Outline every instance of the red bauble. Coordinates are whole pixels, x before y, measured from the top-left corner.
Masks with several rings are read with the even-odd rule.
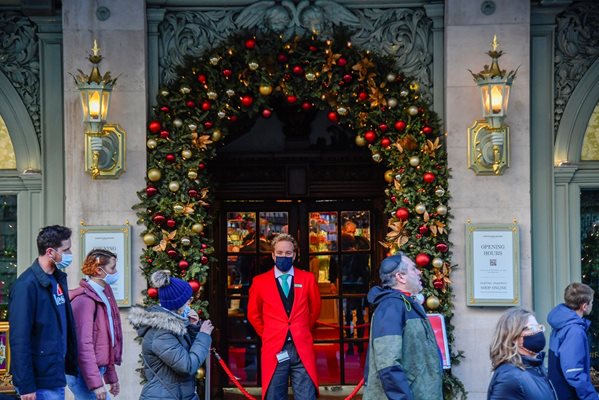
[[[197,166],[201,169],[205,169],[206,166],[205,163],[201,163]]]
[[[186,106],[190,108],[196,107],[195,106],[195,102],[193,100],[189,100],[186,102]]]
[[[169,131],[165,130],[161,130],[163,131],[160,131],[160,137],[164,139],[165,139],[169,138]]]
[[[432,183],[435,181],[436,177],[433,173],[429,172],[427,172],[423,174],[423,181],[427,183]]]
[[[438,243],[435,247],[436,250],[443,253],[447,252],[448,250],[449,249],[447,244],[445,243]]]
[[[173,249],[169,249],[168,251],[167,249],[167,255],[171,258],[176,258],[178,255],[177,251]]]
[[[444,283],[442,279],[435,279],[433,282],[433,287],[438,290],[443,289],[444,285]]]
[[[401,132],[402,131],[406,128],[406,123],[403,121],[397,121],[394,125],[395,129]]]
[[[427,254],[423,253],[419,253],[415,258],[415,263],[420,267],[424,267],[428,265],[430,261],[430,258]]]
[[[418,230],[420,234],[424,234],[428,233],[429,229],[426,225],[423,225],[419,227]]]
[[[256,45],[256,40],[252,38],[251,39],[247,39],[244,44],[247,49],[254,49]]]
[[[283,63],[287,62],[288,60],[288,58],[286,54],[280,53],[277,57],[278,62]]]
[[[297,65],[293,67],[293,73],[298,76],[299,76],[303,75],[304,71],[302,67],[298,65]]]
[[[298,99],[297,98],[297,97],[293,95],[289,95],[288,97],[287,95],[287,102],[291,104],[292,104],[296,103]]]
[[[170,153],[165,156],[165,160],[170,163],[171,163],[175,162],[176,158],[174,154]]]
[[[368,94],[365,92],[360,92],[358,95],[358,99],[361,101],[365,101],[368,97]]]
[[[236,115],[233,115],[229,117],[229,120],[232,122],[237,122],[238,118]]]
[[[158,225],[161,225],[165,223],[166,219],[162,214],[155,214],[152,219],[153,222]]]
[[[154,187],[150,186],[149,185],[146,189],[146,193],[148,197],[151,197],[158,193],[158,189]]]
[[[427,125],[428,126],[424,126],[422,129],[423,134],[428,135],[430,135],[433,131],[432,127],[431,127]]]
[[[207,101],[202,102],[201,109],[204,111],[208,111],[210,109],[211,105],[211,103],[210,102],[206,100]]]
[[[198,194],[197,190],[193,189],[189,189],[188,191],[188,195],[192,198],[196,198],[198,195]]]
[[[343,66],[347,65],[347,59],[346,59],[342,57],[340,57],[336,62],[337,65],[341,67],[345,67]]]
[[[166,113],[170,111],[169,107],[165,106],[164,106],[160,107],[160,109],[161,111]]]
[[[224,76],[228,78],[229,77],[233,74],[233,71],[230,69],[224,69],[222,72]]]
[[[199,74],[197,78],[198,82],[202,83],[200,84],[205,84],[207,80],[206,81],[206,76],[203,74]]]
[[[396,196],[391,196],[390,200],[394,203],[396,203],[396,199],[397,200]]]
[[[306,102],[302,103],[302,106],[301,106],[304,111],[308,111],[311,110],[313,106],[312,105],[310,102]]]
[[[270,118],[272,114],[272,111],[269,109],[266,109],[262,110],[262,116],[265,118]]]
[[[388,126],[385,124],[383,123],[379,125],[379,128],[382,133],[384,133],[388,130]]]
[[[345,74],[342,79],[346,83],[350,83],[353,79],[352,75],[350,74]]]
[[[147,295],[151,298],[156,298],[158,295],[158,290],[155,288],[151,287],[147,289]]]
[[[179,260],[178,266],[180,269],[185,270],[189,267],[189,263],[185,260],[181,260],[180,262]]]
[[[151,121],[148,126],[149,131],[155,134],[159,132],[161,128],[162,127],[160,122],[158,121]]]
[[[174,228],[176,225],[176,221],[172,219],[168,219],[166,223],[166,225],[170,228]]]
[[[336,112],[330,111],[327,116],[330,121],[333,122],[337,122],[338,120],[338,114]]]
[[[376,135],[374,131],[370,130],[364,133],[364,139],[369,143],[374,143],[376,139]]]
[[[421,239],[422,238],[422,234],[417,234],[415,235],[416,239]]]
[[[384,148],[388,148],[391,144],[391,140],[389,138],[385,137],[381,139],[381,144]]]
[[[200,262],[203,264],[208,264],[209,260],[208,257],[204,256],[202,256]]]
[[[252,96],[246,95],[241,98],[241,102],[243,106],[248,107],[250,107],[253,103],[254,100]]]
[[[407,220],[409,216],[409,211],[407,208],[403,207],[398,209],[397,209],[395,213],[396,217],[400,220]]]
[[[318,49],[316,46],[312,45],[311,46],[310,44],[309,49],[311,52],[315,52],[319,50]]]
[[[211,129],[213,126],[213,122],[209,121],[205,121],[207,122],[204,122],[204,125],[205,129]]]
[[[408,198],[404,198],[403,201],[404,204],[409,204],[410,202]]]
[[[195,293],[200,290],[201,284],[196,280],[190,280],[188,282],[191,287],[193,292]]]

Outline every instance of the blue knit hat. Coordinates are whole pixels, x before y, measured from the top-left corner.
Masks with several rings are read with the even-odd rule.
[[[154,287],[158,288],[158,294],[160,305],[168,310],[175,311],[179,309],[192,297],[193,293],[192,289],[188,282],[170,276],[171,272],[167,270],[161,270],[153,273],[151,277],[151,280]]]

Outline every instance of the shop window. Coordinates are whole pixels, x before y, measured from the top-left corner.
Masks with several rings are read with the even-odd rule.
[[[599,102],[595,107],[593,112],[590,118],[585,132],[581,153],[581,160],[588,161],[599,160]]]
[[[595,308],[599,308],[599,189],[586,189],[581,191],[581,255],[582,281],[592,287],[595,292],[595,298],[594,300]],[[599,312],[594,311],[590,314],[591,326],[589,330],[589,337],[591,344],[591,361],[595,370],[599,370]]]
[[[0,170],[12,170],[16,169],[16,157],[12,141],[9,134],[8,129],[2,117],[0,115]]]
[[[9,291],[17,276],[17,195],[0,195],[0,321],[7,321],[7,310]]]

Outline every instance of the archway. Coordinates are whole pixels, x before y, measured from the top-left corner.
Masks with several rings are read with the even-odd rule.
[[[243,116],[270,118],[276,103],[282,103],[297,113],[309,112],[315,108],[325,110],[329,120],[356,132],[355,143],[370,147],[373,162],[384,163],[389,167],[384,177],[387,181],[385,213],[388,220],[389,232],[381,244],[391,253],[401,250],[412,256],[423,271],[425,304],[427,308],[444,314],[448,323],[451,343],[451,262],[448,240],[448,223],[447,160],[438,118],[420,94],[418,83],[395,69],[394,60],[356,49],[343,35],[327,41],[313,36],[286,38],[269,33],[235,35],[218,47],[206,50],[201,56],[189,59],[179,71],[180,78],[167,88],[160,89],[152,119],[148,126],[148,168],[146,188],[140,192],[139,216],[147,229],[142,233],[147,247],[141,260],[146,278],[157,269],[167,269],[188,280],[197,292],[205,282],[210,263],[215,261],[209,227],[212,221],[209,167],[218,145],[239,122]],[[446,376],[446,391],[456,393],[463,389],[460,382],[448,372]],[[195,305],[201,313],[208,313],[206,300],[200,295]],[[147,292],[146,302],[151,304],[158,293],[151,287]]]

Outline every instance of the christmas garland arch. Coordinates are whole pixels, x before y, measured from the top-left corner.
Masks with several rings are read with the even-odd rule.
[[[444,138],[438,118],[421,95],[419,84],[395,69],[394,60],[352,47],[347,39],[322,40],[314,37],[296,37],[288,41],[276,35],[239,35],[189,61],[179,71],[180,80],[160,90],[148,129],[147,186],[138,193],[141,202],[134,207],[146,229],[142,234],[146,248],[141,258],[142,269],[147,279],[157,269],[166,269],[189,282],[197,294],[194,306],[200,314],[208,315],[208,305],[199,292],[207,277],[210,262],[214,262],[212,241],[207,233],[211,221],[210,208],[211,196],[206,166],[215,155],[219,143],[242,116],[271,118],[275,102],[284,102],[302,112],[315,108],[328,111],[328,120],[353,130],[357,146],[369,146],[374,162],[387,164],[388,168],[383,178],[389,183],[385,192],[389,231],[383,244],[389,253],[401,250],[413,258],[423,273],[425,304],[427,310],[441,313],[446,317],[450,347],[453,342],[452,314],[451,265],[448,237],[448,172]],[[444,378],[446,399],[465,397],[463,384],[447,370]],[[146,305],[154,302],[158,292],[151,287],[144,291]],[[452,352],[452,363],[458,363],[462,353]]]

